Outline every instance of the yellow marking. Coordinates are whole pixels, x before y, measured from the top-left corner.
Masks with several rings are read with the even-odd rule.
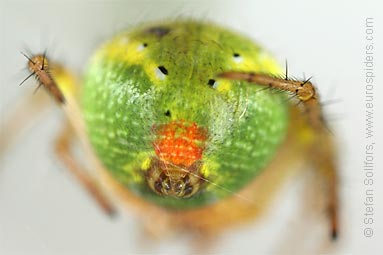
[[[112,41],[103,47],[100,52],[106,58],[118,61],[122,61],[131,64],[142,64],[143,59],[145,59],[146,55],[146,50],[138,50],[139,46],[143,43],[136,41],[129,41],[125,35],[118,36]],[[122,44],[121,41],[126,41],[126,43]]]
[[[141,168],[141,170],[148,170],[150,166],[151,162],[151,158],[153,153],[149,152],[140,152],[135,155],[135,160],[131,161],[129,161],[124,165],[123,165],[122,169],[127,172],[132,172],[132,168],[133,169]]]
[[[281,73],[281,70],[279,66],[267,52],[262,51],[261,53],[260,51],[257,58],[246,56],[247,55],[241,56],[243,61],[238,62],[234,62],[234,61],[230,64],[230,68],[234,71],[248,72],[252,72],[256,71],[257,72],[268,73],[277,74]]]
[[[203,176],[204,177],[206,178],[210,176],[212,172],[214,172],[221,166],[216,162],[208,159],[204,159],[203,162],[203,164],[200,171]]]
[[[148,60],[146,60],[143,67],[144,67],[145,72],[149,77],[154,84],[158,84],[162,81],[158,75],[157,76],[156,71],[158,68],[158,64],[155,63],[155,62]]]
[[[208,164],[203,164],[200,171],[201,171],[201,173],[205,178],[209,176],[210,172],[210,170],[208,166],[206,165]]]
[[[132,181],[136,183],[139,183],[143,181],[143,177],[139,170],[137,172],[139,166],[138,163],[140,161],[132,160],[134,161],[129,161],[129,162],[122,166],[122,170],[127,173],[130,174],[131,178],[126,178],[127,183]],[[137,159],[140,156],[136,156]],[[121,176],[120,178],[122,178]]]
[[[141,169],[146,171],[147,170],[149,169],[151,163],[151,159],[149,157],[147,158],[143,161],[141,165]]]
[[[147,55],[147,50],[144,48],[142,48],[142,41],[127,40],[126,35],[120,35],[115,39],[111,42],[104,46],[98,54],[98,58],[103,58],[115,61],[121,63],[126,63],[130,65],[139,65],[143,67],[145,72],[153,83],[155,85],[160,84],[161,80],[156,74],[156,69],[158,68],[158,64],[151,60]]]
[[[280,74],[282,71],[280,67],[276,61],[271,57],[271,55],[264,51],[261,51],[259,55],[259,61],[258,59],[259,67],[263,68],[262,69],[261,72],[275,74]],[[259,69],[254,69],[257,70]]]
[[[255,62],[251,59],[248,57],[244,56],[242,61],[238,63],[234,66],[234,68],[245,72],[248,71],[252,71],[256,70],[257,66]]]
[[[216,89],[218,90],[216,91],[223,92],[227,92],[231,90],[231,88],[232,82],[230,80],[224,79],[219,79],[217,80],[218,84]]]
[[[79,85],[78,87],[79,82],[73,74],[61,66],[56,64],[50,68],[50,69],[52,77],[63,94],[65,98],[73,97],[77,95],[79,91]]]
[[[274,60],[270,59],[266,59],[262,64],[261,66],[265,69],[263,70],[267,70],[268,73],[276,74],[280,74],[281,73],[281,69],[277,63]]]

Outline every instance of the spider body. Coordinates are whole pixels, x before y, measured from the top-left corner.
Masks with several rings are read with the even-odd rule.
[[[300,81],[281,77],[281,71],[276,62],[266,51],[246,37],[209,23],[190,20],[176,20],[143,25],[115,36],[96,51],[80,84],[70,71],[50,60],[50,76],[43,68],[47,62],[45,55],[28,58],[28,64],[33,74],[44,74],[38,79],[56,99],[67,115],[67,124],[57,139],[55,148],[58,155],[72,173],[108,214],[113,215],[115,210],[99,183],[104,183],[123,202],[134,208],[145,219],[157,218],[156,227],[159,231],[171,229],[194,230],[207,236],[247,220],[254,219],[264,210],[278,188],[290,175],[291,169],[297,169],[300,164],[309,162],[322,184],[320,194],[326,198],[326,207],[329,218],[331,236],[335,239],[338,233],[338,208],[336,154],[333,144],[333,136],[329,133],[321,109],[318,92],[310,80]],[[71,144],[76,138],[80,140],[98,176],[94,176],[83,170],[71,149]],[[148,228],[153,229],[153,225],[149,223]]]
[[[226,70],[251,70],[264,73],[276,73],[279,69],[268,53],[245,37],[214,25],[192,21],[178,21],[144,26],[118,35],[100,49],[91,61],[85,80],[82,94],[83,110],[90,139],[98,155],[107,168],[118,181],[138,195],[159,205],[174,209],[199,207],[213,203],[240,190],[261,172],[273,156],[286,135],[289,110],[282,94],[269,91],[258,91],[260,86],[248,86],[245,81],[228,81],[217,76]]]

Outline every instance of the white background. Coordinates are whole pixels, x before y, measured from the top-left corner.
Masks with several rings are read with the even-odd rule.
[[[34,82],[28,82],[22,88],[17,85],[28,74],[24,69],[26,61],[18,52],[29,47],[34,53],[48,48],[51,58],[59,60],[81,75],[89,55],[101,42],[121,29],[144,21],[176,16],[195,17],[213,21],[240,31],[256,40],[272,52],[281,64],[288,59],[290,74],[300,77],[313,75],[324,99],[341,99],[337,104],[329,105],[326,110],[339,145],[341,178],[342,226],[340,240],[334,247],[321,250],[324,254],[382,254],[383,228],[382,175],[381,171],[382,141],[382,69],[382,38],[383,26],[381,14],[383,7],[380,1],[306,1],[302,0],[280,1],[153,1],[34,1],[3,1],[0,5],[1,118],[3,122],[19,98],[34,91]],[[26,131],[1,159],[0,178],[0,254],[183,254],[189,251],[188,242],[185,237],[147,242],[138,222],[130,213],[124,214],[113,220],[106,217],[72,179],[52,152],[52,141],[60,126],[62,116],[59,110],[52,107],[35,125],[26,127]],[[303,214],[297,215],[294,209],[299,202],[299,184],[284,187],[264,221],[227,232],[209,251],[213,254],[314,254],[320,251],[313,248],[327,234],[322,231],[305,249],[307,232],[294,232],[294,227],[307,216]],[[364,27],[366,17],[374,17],[375,55],[375,143],[375,213],[374,236],[367,239],[363,234],[364,192],[362,163],[364,158],[364,75],[363,68],[365,40]],[[299,245],[286,249],[282,238],[293,234]]]

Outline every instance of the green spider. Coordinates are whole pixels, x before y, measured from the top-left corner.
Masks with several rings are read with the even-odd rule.
[[[80,82],[66,69],[55,63],[49,63],[45,55],[38,55],[28,58],[29,67],[67,114],[67,124],[57,140],[56,147],[59,156],[78,179],[108,213],[112,215],[115,211],[99,183],[107,184],[122,201],[134,206],[141,215],[156,215],[165,228],[191,229],[208,234],[215,233],[230,226],[257,217],[289,173],[288,169],[294,168],[298,162],[310,162],[324,183],[332,237],[336,239],[338,228],[337,170],[335,164],[335,151],[332,139],[322,115],[318,93],[310,81],[300,81],[278,76],[282,73],[274,59],[262,48],[244,36],[210,23],[187,20],[178,20],[145,24],[118,34],[96,51],[89,64],[86,74]],[[70,149],[70,143],[78,137],[88,153],[88,159],[98,171],[99,175],[95,178],[84,171]]]

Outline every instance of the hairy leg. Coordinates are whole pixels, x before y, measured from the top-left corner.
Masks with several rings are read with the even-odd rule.
[[[331,231],[331,237],[336,240],[338,233],[338,195],[337,186],[338,178],[335,160],[335,153],[332,136],[327,127],[322,114],[319,96],[314,86],[310,81],[310,79],[303,81],[292,80],[287,77],[283,78],[274,77],[270,75],[264,74],[240,72],[225,72],[219,77],[228,79],[245,81],[269,88],[272,90],[277,90],[287,92],[298,100],[298,105],[302,105],[303,111],[303,115],[308,125],[312,130],[312,146],[305,156],[313,163],[317,171],[326,183],[326,190],[328,199],[327,210],[329,214]]]
[[[111,203],[104,193],[96,179],[83,168],[79,163],[72,151],[72,142],[76,139],[82,142],[82,146],[86,140],[85,135],[85,129],[82,120],[78,104],[79,83],[77,79],[72,73],[62,66],[57,63],[48,61],[46,54],[39,54],[30,57],[24,54],[27,59],[31,75],[26,78],[20,85],[30,77],[34,75],[37,79],[39,83],[38,89],[42,85],[51,97],[64,112],[67,118],[67,122],[63,129],[56,140],[55,147],[55,151],[71,173],[96,201],[105,212],[111,216],[115,214],[115,210]],[[36,108],[35,112],[42,110],[44,105],[40,101],[32,102],[27,101],[28,104],[23,104],[20,108],[21,113],[24,111],[28,112]],[[46,93],[39,93],[35,96],[44,98],[46,102],[48,97]],[[24,121],[24,116],[20,114],[14,118]],[[88,153],[88,148],[84,146],[85,153]]]

